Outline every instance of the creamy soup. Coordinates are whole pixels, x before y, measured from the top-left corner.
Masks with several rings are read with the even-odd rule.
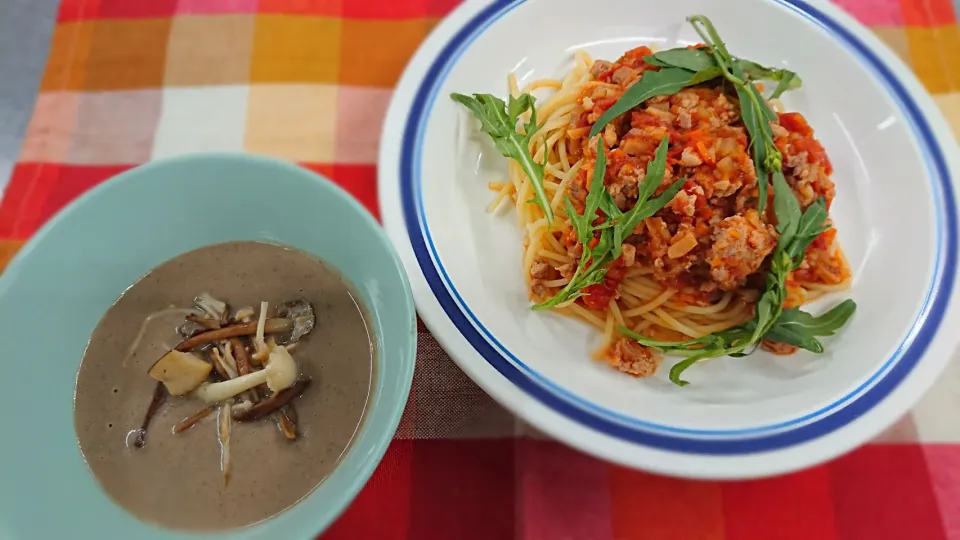
[[[104,315],[91,337],[78,374],[75,399],[75,426],[81,452],[98,482],[117,503],[141,519],[164,527],[192,530],[219,530],[247,526],[280,513],[310,493],[336,466],[360,426],[370,395],[376,352],[364,309],[358,296],[336,271],[303,252],[276,245],[254,242],[232,242],[205,247],[177,257],[157,267],[128,289]],[[264,335],[267,349],[250,333],[191,349],[191,365],[210,372],[199,388],[179,396],[168,395],[177,388],[155,380],[158,361],[190,335],[196,336],[222,328],[258,325],[261,302],[267,302],[267,322],[284,320],[276,309],[292,299],[312,305],[313,329],[288,348],[276,344],[291,337]],[[272,364],[282,348],[295,361],[297,386],[273,393],[265,384],[224,401],[210,401],[210,390],[227,380],[243,378],[238,372],[239,356],[245,353],[254,373]],[[297,394],[287,406],[253,421],[249,412],[293,391]],[[144,432],[139,431],[154,395],[163,399]],[[219,321],[203,310],[218,300],[228,304]],[[225,359],[227,342],[245,349]],[[195,308],[193,299],[202,293],[210,301]],[[185,418],[201,418],[188,428]],[[213,367],[195,363],[199,358]]]

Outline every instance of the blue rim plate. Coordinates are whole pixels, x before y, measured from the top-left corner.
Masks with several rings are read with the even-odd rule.
[[[955,340],[937,331],[956,316],[955,302],[951,302],[955,285],[958,237],[954,183],[957,177],[956,146],[953,136],[930,99],[910,72],[868,31],[829,4],[801,0],[741,1],[764,9],[786,11],[791,21],[814,26],[823,38],[863,64],[903,118],[925,166],[933,195],[932,255],[929,282],[918,301],[918,309],[900,344],[858,383],[815,408],[776,422],[733,428],[694,428],[653,421],[599,405],[545,376],[497,337],[468,305],[446,267],[425,214],[423,168],[438,166],[424,161],[424,146],[440,94],[452,70],[465,61],[480,62],[468,53],[485,34],[514,27],[538,7],[537,0],[507,0],[490,3],[468,2],[448,18],[427,40],[408,67],[391,104],[381,149],[379,189],[385,224],[411,276],[420,314],[458,363],[482,387],[529,422],[579,448],[619,463],[680,475],[718,477],[739,477],[765,475],[795,469],[836,455],[866,440],[905,412],[951,356]],[[551,5],[559,19],[572,16],[556,3]],[[620,25],[614,37],[631,34]],[[516,57],[525,61],[522,49]],[[621,4],[613,0],[601,4]]]

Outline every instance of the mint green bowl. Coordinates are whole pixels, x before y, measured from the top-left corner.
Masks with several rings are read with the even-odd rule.
[[[244,539],[308,539],[325,529],[347,506],[369,478],[392,439],[409,393],[415,363],[416,323],[411,292],[400,261],[378,224],[350,195],[322,177],[294,165],[262,157],[223,154],[190,156],[152,163],[124,173],[90,191],[62,211],[35,235],[0,277],[0,363],[7,373],[0,396],[0,416],[3,435],[0,445],[0,538],[14,540],[30,538],[165,539],[194,537]],[[290,245],[312,254],[336,267],[362,294],[373,319],[379,351],[372,403],[358,436],[334,472],[303,501],[277,516],[251,527],[214,534],[188,534],[161,529],[140,521],[113,503],[99,487],[82,458],[76,440],[72,413],[75,379],[85,346],[100,317],[124,290],[150,269],[177,255],[205,245],[232,240],[259,240]]]

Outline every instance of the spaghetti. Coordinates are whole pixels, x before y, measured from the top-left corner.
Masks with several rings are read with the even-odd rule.
[[[758,194],[744,129],[733,104],[716,85],[707,84],[648,101],[603,130],[609,164],[604,184],[619,203],[630,204],[630,188],[642,179],[642,166],[652,158],[652,141],[669,136],[668,177],[689,179],[669,204],[638,226],[624,243],[623,254],[610,266],[604,282],[586,288],[583,295],[553,308],[558,312],[583,321],[602,332],[603,340],[593,355],[636,377],[654,373],[660,357],[615,331],[620,326],[656,340],[673,341],[695,339],[739,325],[753,318],[755,303],[763,285],[761,268],[775,241],[770,215],[761,216],[756,212]],[[643,46],[629,51],[614,63],[593,60],[583,50],[575,53],[573,67],[562,80],[539,79],[521,88],[513,74],[508,77],[510,95],[550,92],[535,108],[538,128],[527,149],[536,162],[544,166],[543,188],[556,219],[551,225],[540,206],[531,202],[535,188],[518,163],[509,160],[507,181],[488,184],[495,195],[487,210],[494,212],[511,205],[524,235],[522,265],[532,300],[542,302],[569,283],[582,251],[563,203],[568,196],[580,210],[594,165],[597,141],[588,138],[592,124],[646,71],[654,68],[642,60],[651,50]],[[830,204],[834,194],[829,160],[802,115],[782,112],[773,126],[777,147],[783,152],[785,173],[800,202],[805,205],[822,196]],[[851,273],[831,227],[808,247],[803,263],[787,278],[787,307],[797,306],[849,286]],[[763,345],[777,353],[791,353],[796,347],[765,341]]]

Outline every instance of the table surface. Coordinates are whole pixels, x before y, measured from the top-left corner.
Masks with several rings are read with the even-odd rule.
[[[284,157],[327,175],[357,197],[376,216],[376,149],[385,109],[405,62],[428,32],[458,0],[65,0],[2,0],[0,8],[0,154],[0,256],[0,270],[36,229],[73,198],[114,174],[156,158],[208,150],[246,151]],[[602,463],[537,434],[491,400],[458,369],[428,332],[421,328],[414,386],[395,440],[366,488],[323,538],[337,539],[708,539],[713,540],[960,539],[960,425],[952,413],[960,408],[960,362],[954,361],[935,387],[914,410],[874,442],[828,464],[788,476],[749,482],[692,482],[661,477]],[[838,4],[869,26],[915,70],[960,135],[960,0],[837,0]]]

